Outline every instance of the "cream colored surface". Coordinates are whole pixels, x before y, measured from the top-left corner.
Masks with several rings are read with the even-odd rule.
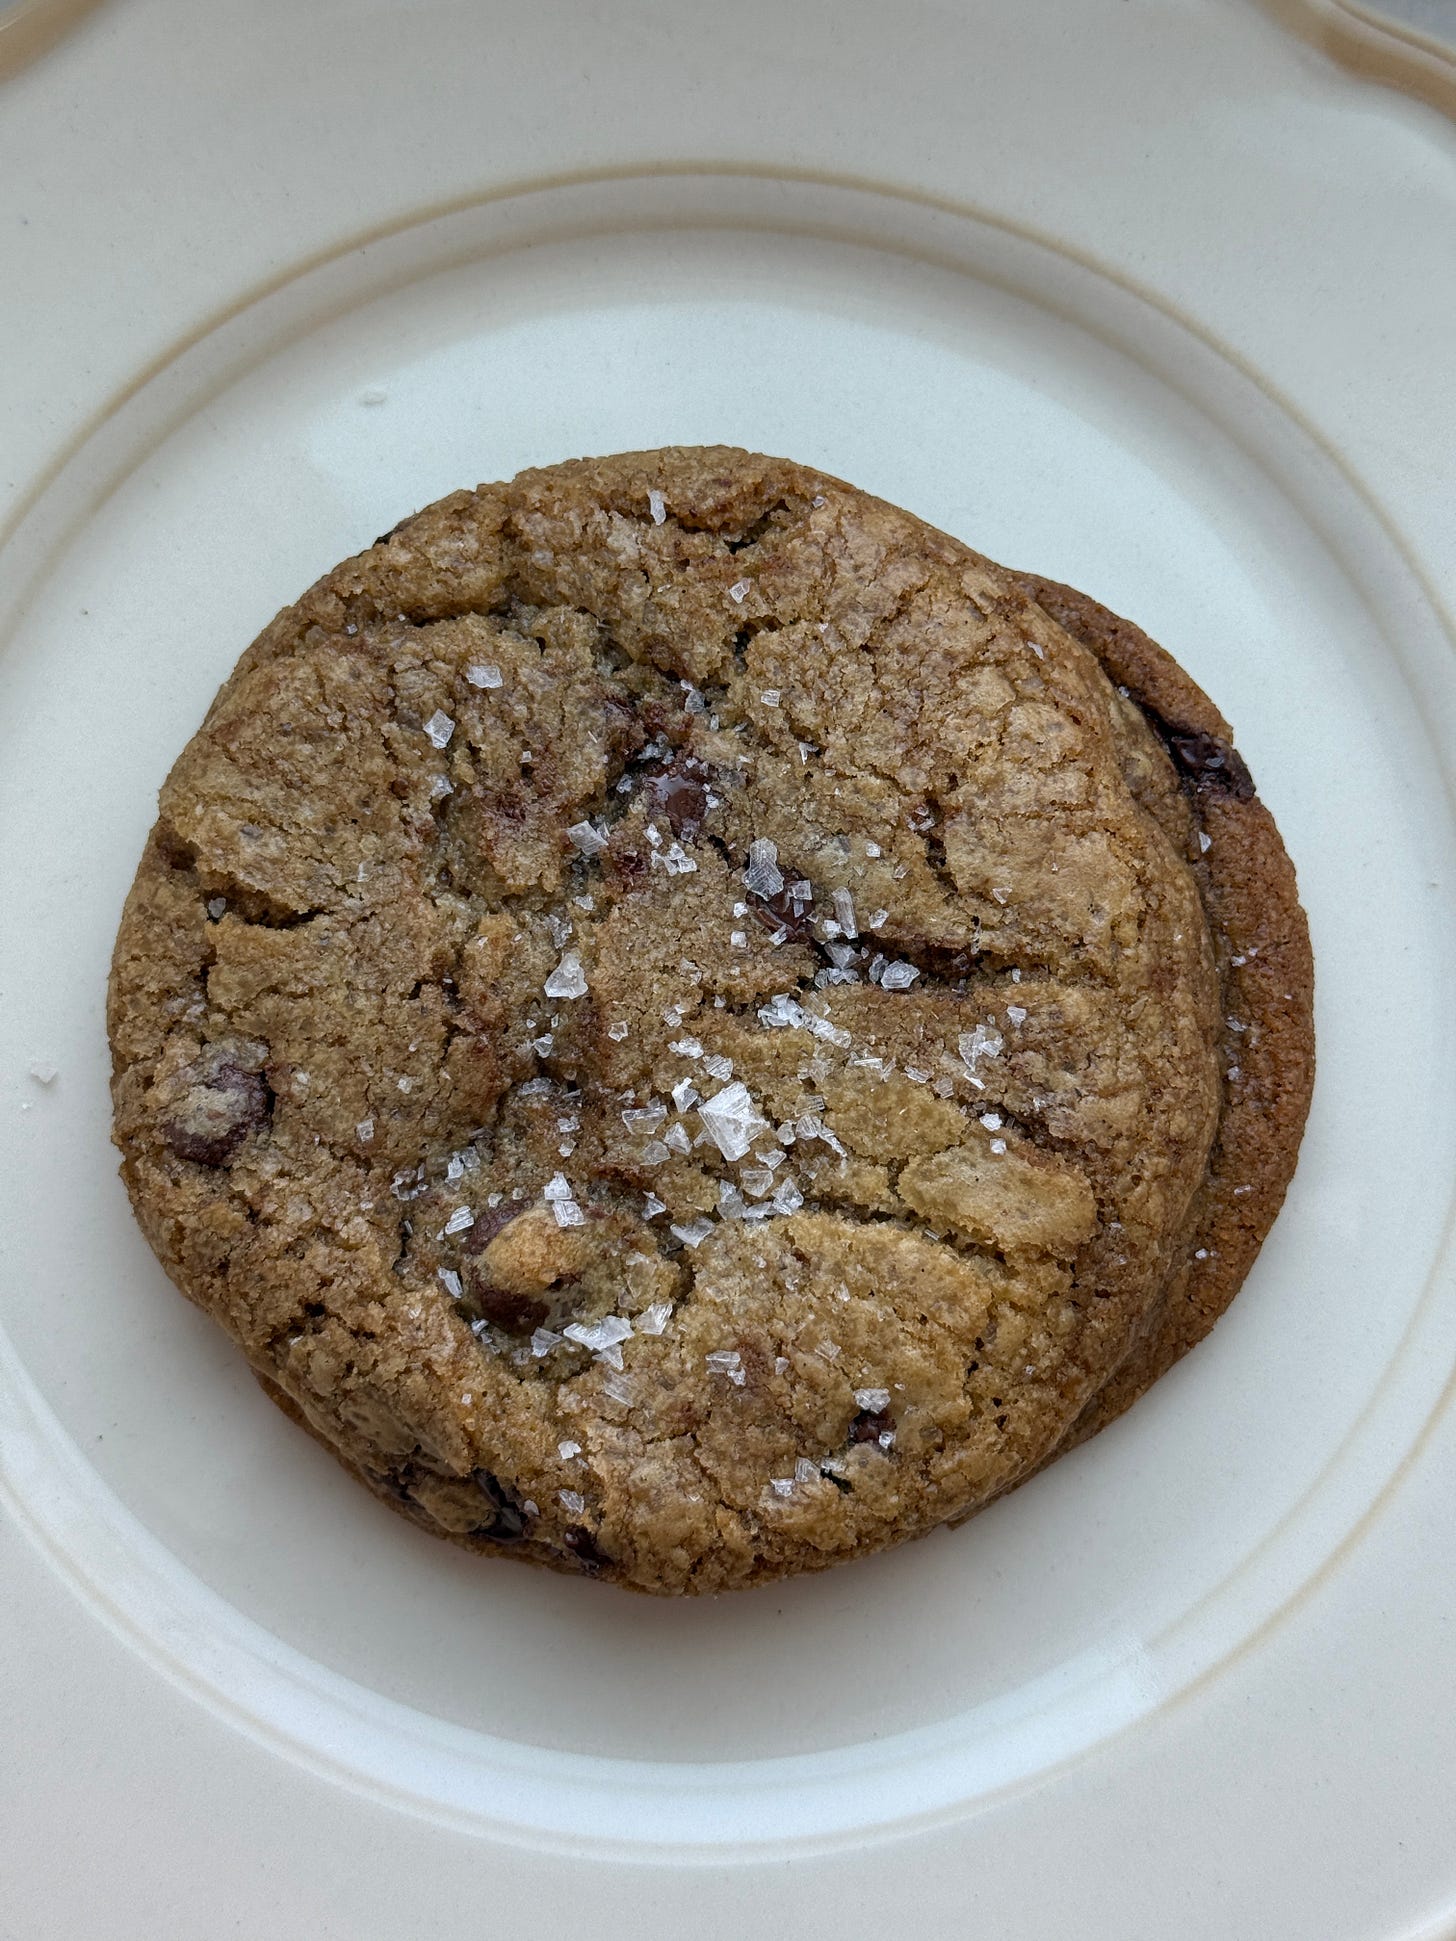
[[[215,5],[109,0],[0,83],[0,338],[0,1137],[12,1211],[0,1237],[0,1682],[6,1727],[0,1907],[18,1935],[472,1934],[499,1920],[551,1935],[781,1932],[919,1931],[1334,1940],[1456,1932],[1448,1805],[1456,1752],[1449,1611],[1456,1329],[1449,1260],[1452,659],[1456,138],[1432,110],[1340,67],[1233,0],[878,7]],[[710,436],[794,451],[909,505],[1002,558],[1077,581],[1158,632],[1226,709],[1295,854],[1316,934],[1323,1068],[1301,1174],[1255,1278],[1215,1337],[1110,1433],[963,1531],[817,1585],[662,1618],[567,1585],[512,1590],[394,1530],[281,1425],[154,1272],[110,1175],[99,1010],[106,949],[155,785],[243,641],[315,571],[438,490],[568,451]],[[581,173],[616,179],[501,200],[503,188]]]

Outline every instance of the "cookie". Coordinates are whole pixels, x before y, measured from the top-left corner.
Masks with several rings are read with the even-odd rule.
[[[116,1136],[136,1214],[169,1275],[235,1337],[270,1395],[391,1505],[461,1544],[657,1592],[716,1592],[836,1563],[964,1518],[1117,1412],[1209,1326],[1244,1276],[1292,1171],[1311,1075],[1309,950],[1287,860],[1220,717],[1159,648],[1078,594],[1004,570],[906,514],[807,467],[711,447],[567,463],[440,500],[325,577],[248,649],[171,775],[123,917],[109,990]]]

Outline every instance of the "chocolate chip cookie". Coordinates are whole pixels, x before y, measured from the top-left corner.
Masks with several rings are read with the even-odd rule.
[[[963,1518],[1118,1412],[1210,1326],[1245,1276],[1292,1173],[1312,1075],[1310,950],[1286,855],[1219,714],[1159,647],[1078,593],[997,566],[910,516],[809,468],[728,449],[673,449],[558,465],[439,501],[327,575],[247,650],[172,773],[120,927],[110,991],[116,1137],[136,1214],[170,1276],[239,1342],[269,1394],[394,1507],[463,1544],[660,1593],[721,1591],[839,1562]]]

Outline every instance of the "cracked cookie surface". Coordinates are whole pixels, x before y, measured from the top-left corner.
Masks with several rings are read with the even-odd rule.
[[[966,1516],[1133,1399],[1235,1291],[1292,1169],[1310,1074],[1308,944],[1277,834],[1242,921],[1279,920],[1283,999],[1259,987],[1235,1022],[1284,1114],[1272,1143],[1228,1074],[1235,949],[1208,824],[1260,810],[1222,721],[1151,642],[1137,665],[1113,618],[1066,590],[1015,577],[896,509],[799,465],[708,447],[568,463],[441,500],[323,579],[250,647],[169,779],[118,937],[110,998],[117,1141],[137,1215],[172,1278],[237,1338],[270,1394],[388,1501],[457,1541],[658,1592],[716,1591],[833,1563]],[[1219,1218],[1233,1268],[1203,1245]],[[1255,1202],[1228,1200],[1246,1158]]]

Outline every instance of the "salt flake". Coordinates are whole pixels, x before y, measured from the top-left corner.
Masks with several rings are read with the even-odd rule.
[[[743,1158],[748,1152],[755,1138],[767,1125],[743,1082],[738,1079],[699,1105],[699,1116],[704,1128],[725,1159],[733,1161]]]
[[[784,887],[784,878],[778,866],[777,844],[766,838],[756,838],[750,843],[748,865],[745,871],[745,881],[749,890],[760,897],[769,898],[778,895]]]
[[[920,974],[918,968],[903,960],[896,960],[885,965],[878,981],[885,990],[908,990]]]
[[[672,1224],[671,1231],[687,1246],[695,1250],[713,1232],[715,1222],[705,1217],[699,1217],[686,1225]]]
[[[587,1323],[573,1322],[564,1329],[565,1336],[594,1352],[609,1348],[631,1337],[634,1331],[630,1321],[620,1315],[608,1315],[594,1322]]]
[[[543,991],[548,997],[574,999],[586,995],[588,983],[577,951],[567,951],[543,985]]]
[[[599,854],[608,847],[608,837],[589,820],[583,820],[567,828],[567,836],[582,855]]]

